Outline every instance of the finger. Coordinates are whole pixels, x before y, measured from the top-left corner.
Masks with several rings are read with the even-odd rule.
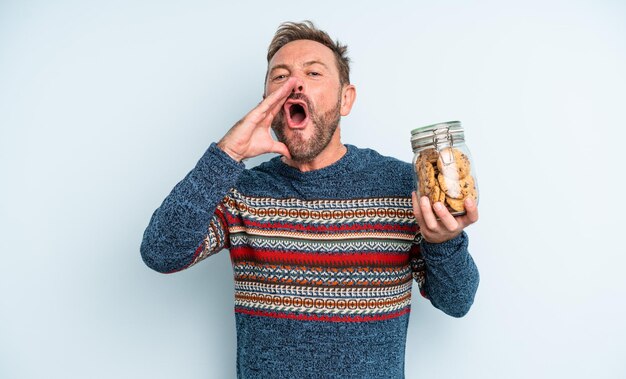
[[[275,141],[273,145],[271,146],[270,151],[271,152],[279,154],[284,156],[290,159],[291,157],[290,153],[286,145],[280,142],[276,141]]]
[[[449,231],[456,231],[459,225],[458,221],[454,218],[445,206],[440,202],[436,202],[432,205],[436,214],[439,218],[445,228]]]
[[[478,221],[479,216],[476,201],[472,198],[467,198],[465,201],[465,206],[468,218],[471,223]]]
[[[273,119],[280,111],[286,100],[291,93],[295,82],[296,82],[294,78],[290,78],[287,83],[286,83],[277,90],[273,92],[262,101],[251,111],[249,113],[247,117],[251,120],[253,124],[265,126],[269,128]]]
[[[261,123],[260,124],[270,127],[272,122],[274,118],[281,110],[284,104],[284,101],[280,101],[282,102],[277,102],[269,111],[265,112],[265,116]]]
[[[280,106],[286,99],[289,96],[297,81],[295,78],[289,78],[284,84],[275,91],[268,95],[253,111],[264,114],[271,110],[278,105]]]
[[[464,227],[472,224],[478,221],[479,216],[476,201],[472,198],[469,198],[465,199],[464,204],[466,210],[466,214],[464,217]]]
[[[463,228],[476,222],[479,218],[477,206],[474,200],[475,199],[467,198],[464,202],[466,213],[464,216],[457,218],[462,228]]]
[[[429,198],[426,196],[422,196],[420,199],[420,208],[422,216],[424,220],[425,226],[429,229],[435,231],[438,227],[438,223],[432,209]]]
[[[419,205],[419,203],[416,192],[414,190],[412,193],[412,206],[415,217],[419,226],[425,225],[421,212]]]

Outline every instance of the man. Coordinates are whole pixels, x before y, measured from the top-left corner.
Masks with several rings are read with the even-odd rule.
[[[217,143],[211,145],[191,172],[173,190],[153,215],[141,245],[142,258],[150,268],[166,273],[182,270],[225,248],[230,249],[235,281],[235,312],[237,332],[237,375],[242,378],[404,378],[404,355],[413,278],[418,282],[422,294],[436,307],[453,316],[462,317],[470,308],[478,283],[478,271],[467,249],[468,239],[463,228],[479,219],[475,203],[466,200],[467,215],[455,218],[440,203],[430,204],[428,198],[416,199],[411,165],[369,150],[343,144],[340,139],[340,118],[349,114],[357,93],[350,81],[346,48],[309,23],[283,23],[269,46],[264,98]],[[246,171],[243,160],[269,152],[282,155]],[[273,140],[270,130],[274,131],[279,141]]]

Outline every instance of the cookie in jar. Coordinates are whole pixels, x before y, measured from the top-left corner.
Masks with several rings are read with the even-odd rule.
[[[439,202],[445,205],[452,215],[456,216],[466,214],[464,202],[470,196],[477,204],[479,197],[475,169],[469,150],[465,144],[464,131],[459,121],[450,121],[414,129],[411,133],[411,141],[414,154],[413,164],[415,176],[416,190],[418,197],[427,196],[432,204]]]

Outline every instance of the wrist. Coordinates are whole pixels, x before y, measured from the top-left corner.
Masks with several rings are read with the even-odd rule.
[[[423,234],[423,240],[431,244],[438,244],[447,242],[454,239],[460,235],[461,231],[459,231],[459,232],[453,235],[445,235],[443,236],[439,235],[429,236],[424,236]]]
[[[422,240],[420,244],[423,255],[427,261],[438,261],[445,260],[452,256],[459,251],[466,250],[468,245],[468,236],[463,230],[460,234],[449,240],[437,243],[428,242],[427,240]]]
[[[220,149],[234,160],[237,162],[242,162],[245,158],[228,147],[226,143],[224,143],[224,140],[221,140],[217,143],[217,147]]]

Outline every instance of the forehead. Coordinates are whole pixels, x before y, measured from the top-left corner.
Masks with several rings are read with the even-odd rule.
[[[269,69],[277,65],[299,66],[306,62],[317,61],[324,63],[331,69],[335,69],[336,66],[334,53],[329,48],[318,42],[310,40],[297,40],[288,43],[278,50],[269,63]]]

